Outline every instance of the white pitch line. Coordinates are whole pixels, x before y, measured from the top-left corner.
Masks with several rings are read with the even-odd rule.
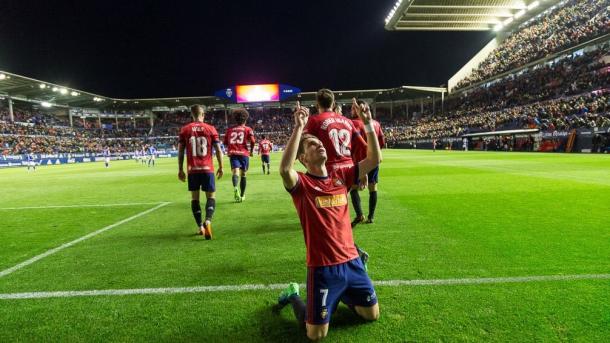
[[[169,202],[164,202],[152,208],[115,223],[93,232],[67,243],[63,244],[60,246],[49,250],[43,253],[33,257],[12,267],[0,272],[0,278],[10,274],[16,271],[32,264],[42,259],[74,245],[93,237],[118,226],[150,213],[169,204]]]
[[[10,293],[0,294],[0,300],[23,299],[58,298],[105,296],[143,295],[148,294],[173,294],[196,293],[223,292],[237,292],[263,290],[263,291],[284,289],[288,284],[246,284],[242,285],[205,286],[189,287],[165,288],[119,289],[77,291],[34,292],[18,293]],[[577,275],[556,275],[513,277],[481,278],[443,279],[417,280],[398,280],[374,281],[374,285],[384,287],[417,286],[469,285],[515,283],[587,280],[603,280],[610,279],[610,274],[579,274]],[[299,287],[306,287],[302,283]]]
[[[0,208],[0,210],[16,210],[39,209],[43,209],[66,208],[78,208],[101,207],[116,207],[127,206],[150,205],[156,205],[161,203],[159,202],[153,202],[151,203],[128,203],[106,204],[85,204],[77,205],[79,204],[69,205],[56,205],[40,206],[18,207],[12,207]]]

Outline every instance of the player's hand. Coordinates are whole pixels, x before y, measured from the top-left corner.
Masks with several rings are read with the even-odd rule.
[[[178,174],[178,177],[180,181],[185,182],[186,180],[186,176],[183,170],[180,170]]]
[[[356,98],[352,98],[352,109],[354,109],[358,116],[363,122],[365,124],[367,124],[371,122],[372,116],[369,105],[365,103],[361,105],[358,104]]]
[[[218,179],[221,179],[224,174],[223,172],[223,168],[221,167],[220,166],[217,170],[216,175]]]
[[[359,177],[359,181],[358,188],[361,190],[363,190],[367,188],[368,186],[368,175],[366,174],[364,175]]]
[[[295,109],[294,116],[295,126],[301,128],[305,127],[309,117],[309,109],[306,107],[301,107],[300,102],[297,101],[296,107]]]

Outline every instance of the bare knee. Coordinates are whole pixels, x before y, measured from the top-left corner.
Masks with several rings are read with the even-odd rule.
[[[306,325],[307,331],[307,336],[310,340],[315,341],[319,341],[323,339],[327,336],[328,330],[328,324],[320,325],[312,325],[308,324]]]
[[[369,307],[365,307],[357,306],[355,308],[356,312],[363,318],[366,320],[370,321],[374,321],[378,320],[380,315],[378,303],[374,305]]]

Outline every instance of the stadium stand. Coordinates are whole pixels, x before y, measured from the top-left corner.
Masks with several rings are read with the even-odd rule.
[[[492,78],[497,74],[511,70],[528,63],[600,36],[610,32],[610,3],[606,0],[570,0],[561,2],[548,12],[524,24],[508,37],[468,76],[459,83],[457,89],[463,88],[475,83]]]

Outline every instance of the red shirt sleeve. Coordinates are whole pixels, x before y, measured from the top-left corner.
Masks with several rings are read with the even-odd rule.
[[[302,174],[301,172],[297,172],[297,181],[294,187],[291,189],[286,188],[286,191],[292,195],[290,196],[300,196],[303,192],[303,188],[301,178],[302,180]]]
[[[380,147],[380,148],[384,148],[385,146],[385,138],[384,134],[382,130],[379,122],[375,121],[374,124],[375,122],[376,135],[377,135]]]
[[[310,116],[304,129],[303,132],[304,133],[315,135],[316,135],[315,129],[315,125],[314,123],[315,119],[314,118]]]
[[[344,184],[348,190],[355,184],[358,184],[359,169],[357,163],[353,166],[348,168],[340,168],[335,171],[337,177],[342,180]]]
[[[250,128],[248,128],[248,133],[249,137],[248,139],[252,144],[253,146],[256,141],[255,137],[253,133],[253,130]]]
[[[359,133],[358,131],[353,131],[352,136],[352,159],[355,164],[366,158],[367,152],[367,144],[363,137]]]

